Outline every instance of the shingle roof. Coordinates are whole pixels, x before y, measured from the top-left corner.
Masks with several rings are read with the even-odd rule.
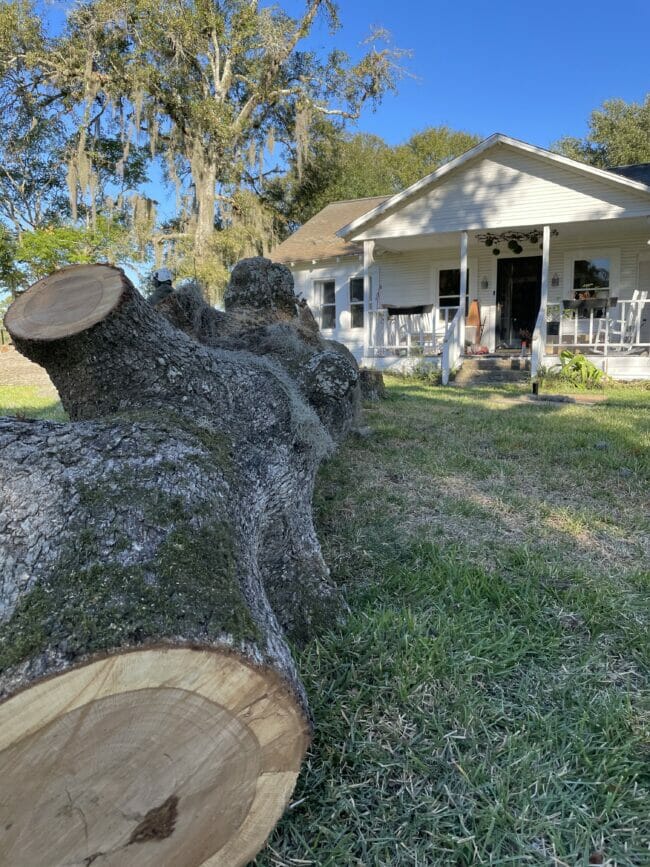
[[[360,244],[351,242],[337,236],[336,232],[344,226],[371,210],[386,200],[390,196],[378,196],[331,203],[325,207],[271,252],[270,257],[273,261],[284,263],[310,261],[359,253],[362,248]]]
[[[623,176],[635,181],[643,183],[650,186],[650,163],[641,163],[615,167],[610,167],[609,171]]]

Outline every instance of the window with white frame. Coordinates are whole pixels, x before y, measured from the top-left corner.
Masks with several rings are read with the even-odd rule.
[[[364,324],[364,280],[362,277],[350,278],[349,285],[349,293],[351,324],[351,328],[363,328]]]
[[[315,296],[318,300],[320,312],[320,327],[325,330],[336,328],[336,311],[335,280],[320,280],[315,282]]]
[[[460,306],[460,268],[451,268],[439,270],[439,287],[438,302],[440,308],[456,308]],[[467,284],[469,288],[469,270],[467,273]],[[468,304],[468,294],[466,297],[466,308]]]
[[[594,317],[602,318],[605,314],[610,291],[610,278],[612,266],[610,257],[605,255],[573,259],[573,272],[572,276],[573,300],[580,303],[578,316],[589,318],[592,310]]]

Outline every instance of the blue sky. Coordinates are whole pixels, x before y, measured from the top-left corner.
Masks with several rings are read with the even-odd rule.
[[[642,101],[650,89],[650,2],[646,0],[621,0],[617,3],[581,0],[534,2],[507,0],[491,3],[476,0],[429,2],[406,0],[375,0],[368,4],[349,0],[340,4],[342,31],[335,36],[338,45],[353,54],[373,23],[388,28],[397,46],[414,50],[408,67],[418,78],[402,82],[397,96],[389,96],[375,114],[366,112],[357,125],[360,130],[377,133],[391,143],[402,141],[412,133],[427,126],[444,124],[485,136],[500,131],[544,147],[564,135],[584,136],[590,112],[608,98],[620,97],[627,101]],[[313,44],[326,46],[331,37],[322,25],[314,35]],[[291,0],[284,8],[298,10],[302,4]]]

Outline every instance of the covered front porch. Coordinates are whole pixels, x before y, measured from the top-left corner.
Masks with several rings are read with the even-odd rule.
[[[422,359],[441,368],[445,383],[468,355],[524,355],[530,359],[533,376],[541,365],[554,364],[563,348],[582,352],[614,376],[650,379],[650,248],[647,243],[650,229],[646,218],[469,230],[435,235],[364,240],[364,273],[368,314],[365,318],[364,364],[381,369],[408,368]]]

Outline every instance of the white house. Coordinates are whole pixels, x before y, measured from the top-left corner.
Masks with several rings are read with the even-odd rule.
[[[331,203],[273,251],[272,259],[290,265],[298,292],[306,298],[325,335],[345,343],[364,365],[382,369],[408,366],[423,358],[442,367],[444,381],[467,355],[477,353],[504,354],[530,352],[532,369],[554,363],[563,347],[581,351],[617,378],[650,378],[650,164],[601,170],[497,133],[397,195]]]

